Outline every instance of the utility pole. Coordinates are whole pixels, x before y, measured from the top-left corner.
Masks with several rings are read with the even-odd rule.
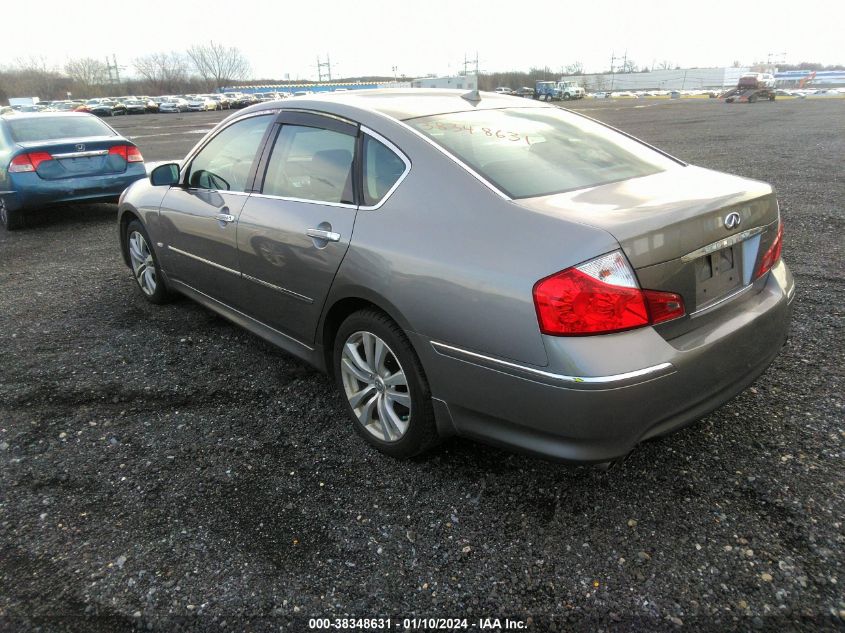
[[[478,52],[476,51],[474,60],[468,59],[465,52],[463,65],[464,69],[463,72],[463,76],[467,76],[468,72],[468,68],[473,64],[475,65],[475,73],[477,77],[479,70],[479,65]]]
[[[119,75],[120,68],[117,63],[116,59],[116,55],[113,54],[111,62],[106,55],[105,62],[108,75],[109,84],[120,83],[120,73]]]
[[[317,60],[318,76],[318,81],[322,83],[324,75],[323,72],[323,68],[325,68],[326,72],[325,76],[329,82],[332,80],[331,73],[331,66],[330,57],[327,53],[327,61],[322,63],[318,54]]]
[[[615,51],[613,51],[611,58],[611,64],[610,68],[611,74],[611,83],[610,92],[614,91],[613,90],[615,78],[615,60],[619,58],[615,58]]]

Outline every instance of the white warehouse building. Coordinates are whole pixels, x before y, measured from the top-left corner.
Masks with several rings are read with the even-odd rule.
[[[624,91],[647,90],[685,90],[722,89],[736,86],[740,76],[753,71],[751,67],[719,67],[717,68],[699,68],[656,70],[646,72],[589,74],[574,76],[563,76],[562,80],[575,80],[588,91]]]
[[[478,83],[476,74],[468,74],[464,76],[438,77],[429,77],[413,79],[411,82],[411,87],[416,88],[421,88],[462,89],[473,90],[477,89]]]

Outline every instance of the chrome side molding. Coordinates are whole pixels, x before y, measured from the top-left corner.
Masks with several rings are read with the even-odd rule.
[[[470,362],[513,375],[528,378],[541,378],[544,382],[563,383],[580,387],[613,388],[624,386],[674,373],[674,366],[668,362],[624,373],[602,376],[578,376],[554,373],[499,359],[431,340],[432,347],[438,354],[459,360]]]

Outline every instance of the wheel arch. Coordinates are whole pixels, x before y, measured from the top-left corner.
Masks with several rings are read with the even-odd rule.
[[[410,325],[395,306],[383,297],[363,287],[358,287],[349,289],[341,295],[333,297],[327,302],[317,329],[316,343],[321,347],[327,373],[334,378],[334,369],[332,359],[335,337],[343,321],[355,312],[366,309],[372,309],[382,313],[392,320],[404,331],[411,331]],[[412,349],[419,359],[417,351],[409,340]]]
[[[143,224],[139,215],[134,209],[128,208],[122,208],[119,212],[118,224],[119,228],[119,240],[123,259],[126,265],[130,267],[130,263],[126,236],[127,227],[133,220],[137,220]]]

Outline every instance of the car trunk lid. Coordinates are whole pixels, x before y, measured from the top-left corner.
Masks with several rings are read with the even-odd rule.
[[[121,173],[126,170],[127,162],[124,156],[111,152],[113,147],[128,146],[127,140],[114,136],[98,136],[63,139],[59,142],[54,141],[36,142],[26,142],[17,144],[27,153],[47,152],[52,156],[52,160],[40,162],[37,167],[36,172],[42,179],[49,180],[106,174]]]
[[[647,176],[581,190],[515,201],[525,207],[605,230],[616,238],[636,272],[641,287],[677,293],[683,297],[688,314],[708,309],[751,284],[756,266],[777,233],[778,205],[769,184],[691,166],[684,166]],[[675,325],[673,332],[682,333]]]

